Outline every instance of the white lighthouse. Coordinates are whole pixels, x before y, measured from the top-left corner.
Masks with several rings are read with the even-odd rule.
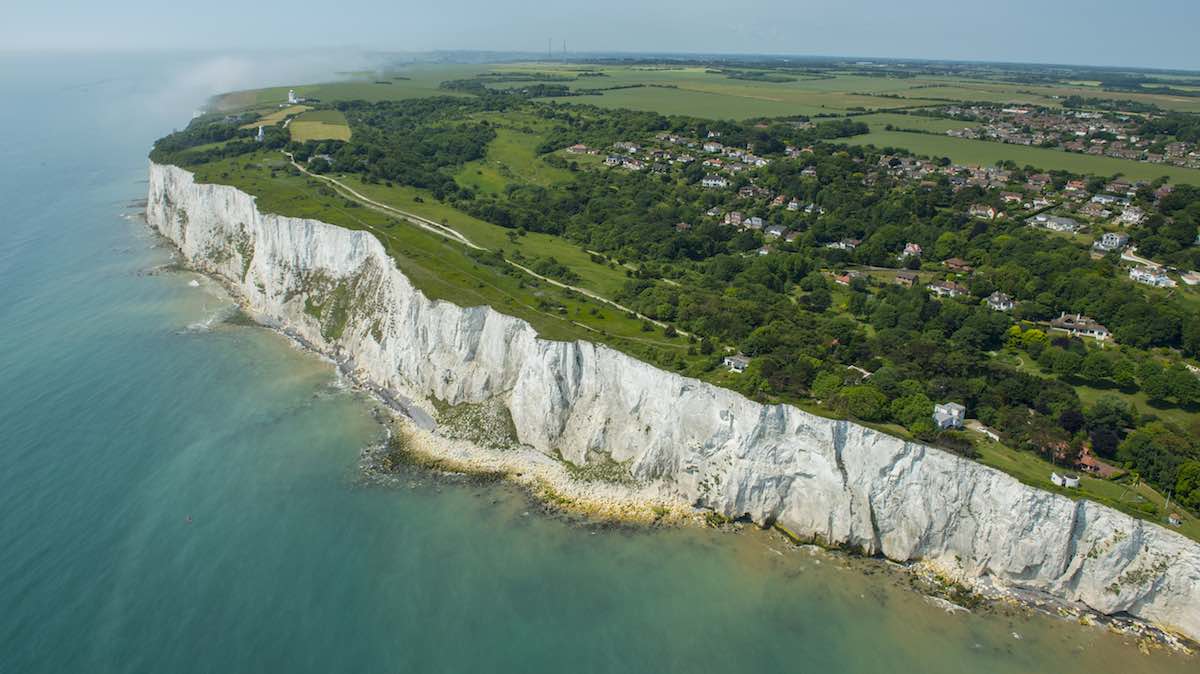
[[[259,124],[256,138],[258,142],[264,142],[265,138],[264,126]]]
[[[294,90],[290,89],[288,93],[288,103],[291,105],[296,105],[299,101]]]

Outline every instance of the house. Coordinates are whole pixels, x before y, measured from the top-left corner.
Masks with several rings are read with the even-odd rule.
[[[926,288],[939,297],[948,297],[952,298],[964,296],[969,292],[966,287],[954,282],[944,281],[931,283]]]
[[[1164,270],[1160,267],[1143,266],[1139,266],[1130,270],[1129,277],[1134,281],[1148,285],[1166,288],[1177,286],[1176,282],[1169,278]]]
[[[1066,184],[1065,191],[1072,192],[1086,192],[1087,188],[1086,182],[1081,180],[1071,180]]]
[[[894,278],[896,283],[905,287],[912,287],[919,277],[917,273],[910,271],[898,271]]]
[[[1082,336],[1091,337],[1101,341],[1107,340],[1110,334],[1107,328],[1093,319],[1077,314],[1072,315],[1062,312],[1059,318],[1053,319],[1050,323],[1052,328],[1062,330],[1074,336]]]
[[[826,248],[836,249],[848,251],[854,250],[861,242],[861,240],[855,239],[842,239],[842,240],[825,244]]]
[[[571,146],[566,149],[567,152],[573,154],[585,154],[590,150],[587,146],[583,144],[576,144]]]
[[[966,261],[960,258],[953,257],[943,261],[943,265],[952,271],[963,273],[970,273],[974,268]]]
[[[768,226],[764,229],[764,234],[771,237],[782,237],[788,229],[783,225],[776,224]]]
[[[970,216],[983,219],[994,220],[997,216],[997,212],[995,208],[986,204],[974,204],[969,207],[968,212]]]
[[[748,229],[757,230],[762,230],[765,224],[762,218],[757,216],[754,216],[747,218],[743,221],[742,226]]]
[[[1126,225],[1136,225],[1142,222],[1146,217],[1145,213],[1141,208],[1134,206],[1127,206],[1118,218],[1119,223]]]
[[[640,149],[638,145],[631,142],[621,141],[613,144],[614,149],[622,150],[629,154],[636,153]]]
[[[772,200],[771,205],[773,207],[779,207],[784,205],[788,199],[782,194],[777,196]]]
[[[616,155],[608,155],[605,160],[605,164],[610,167],[622,165],[624,161],[623,157]]]
[[[684,222],[680,222],[675,225],[675,229],[680,232],[684,232],[688,231],[691,227],[690,223]]]
[[[1078,488],[1080,483],[1078,476],[1065,473],[1060,475],[1056,472],[1051,472],[1051,482],[1057,486],[1068,488]]]
[[[808,166],[803,169],[800,173],[801,177],[812,178],[816,178],[818,175],[816,168],[812,166]]]
[[[1028,218],[1025,222],[1030,225],[1035,226],[1039,226],[1052,231],[1067,232],[1075,232],[1079,227],[1079,223],[1071,218],[1050,215],[1042,213]]]
[[[704,177],[701,182],[702,186],[706,188],[727,188],[730,182],[722,176],[710,174]]]
[[[740,373],[744,372],[747,368],[751,359],[740,353],[732,356],[726,356],[723,361],[729,372]]]
[[[1077,462],[1077,467],[1084,471],[1105,479],[1108,479],[1122,473],[1121,469],[1105,462],[1094,455],[1089,447],[1085,445],[1081,450],[1080,457]]]
[[[1117,232],[1105,232],[1101,238],[1094,242],[1093,247],[1098,250],[1107,252],[1121,250],[1128,244],[1129,238],[1128,234]]]
[[[1079,213],[1090,218],[1101,219],[1107,218],[1111,215],[1111,211],[1106,208],[1101,204],[1097,202],[1090,202],[1079,209]]]
[[[994,291],[987,299],[988,306],[991,310],[998,311],[1010,311],[1015,307],[1015,303],[1010,296],[999,291]]]
[[[1168,523],[1172,526],[1178,527],[1182,525],[1182,518],[1177,512],[1173,512],[1168,515]]]
[[[1097,194],[1090,199],[1090,202],[1107,206],[1110,205],[1123,204],[1128,203],[1128,199],[1108,194]]]
[[[714,206],[706,211],[706,215],[710,217],[720,217],[722,214],[722,210],[718,207]]]
[[[744,218],[743,214],[738,211],[732,211],[725,216],[724,224],[735,226],[741,226],[743,222]]]
[[[771,254],[771,248],[768,246],[764,246],[757,250],[757,255],[761,256],[765,256]]]
[[[799,211],[802,206],[801,202],[800,202],[794,198],[788,202],[787,207],[787,211]]]
[[[1013,192],[1001,192],[1001,198],[1005,204],[1021,204],[1023,200],[1023,196],[1021,194]]]
[[[1184,283],[1190,286],[1194,286],[1200,284],[1200,272],[1194,271],[1182,273],[1181,272],[1180,277],[1184,282]]]
[[[800,238],[801,234],[800,230],[792,230],[785,233],[784,240],[788,242],[792,242]]]
[[[720,153],[724,148],[723,144],[713,141],[708,141],[703,144],[702,148],[705,152],[712,153]]]
[[[962,428],[965,417],[965,407],[961,404],[950,402],[952,403],[936,404],[932,417],[938,428],[942,430],[954,428]]]
[[[905,246],[900,256],[901,259],[909,257],[920,257],[922,253],[922,249],[920,245],[915,243],[909,242]]]

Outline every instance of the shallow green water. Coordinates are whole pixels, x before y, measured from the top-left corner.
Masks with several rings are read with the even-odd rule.
[[[143,197],[146,144],[187,117],[188,105],[158,95],[197,58],[0,56],[0,88],[22,104],[0,106],[0,191],[5,205],[0,239],[0,672],[631,672],[1195,672],[1200,660],[1165,653],[1142,655],[1119,636],[1022,611],[950,616],[906,588],[907,580],[884,565],[797,550],[766,534],[729,535],[708,531],[642,531],[585,526],[546,516],[510,487],[410,473],[392,487],[364,486],[356,469],[360,450],[378,437],[368,403],[339,387],[333,368],[266,331],[220,323],[227,302],[209,281],[191,288],[192,275],[141,273],[167,261],[169,253],[126,215],[130,200]]]

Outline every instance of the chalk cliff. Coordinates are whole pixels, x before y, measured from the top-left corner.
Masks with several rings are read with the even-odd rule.
[[[435,397],[452,404],[499,400],[509,409],[520,442],[578,464],[597,460],[625,462],[634,476],[682,500],[734,517],[748,515],[757,523],[777,522],[794,532],[899,560],[929,559],[973,577],[1046,593],[1110,614],[1128,613],[1200,638],[1200,546],[1178,534],[1088,501],[1076,501],[1023,485],[1006,474],[924,445],[899,439],[850,422],[825,419],[786,405],[761,405],[728,390],[666,372],[599,344],[542,340],[526,322],[483,307],[465,308],[429,299],[416,290],[374,236],[316,221],[259,213],[254,198],[230,186],[195,183],[192,174],[178,167],[150,164],[148,223],[179,246],[190,264],[229,281],[257,315],[287,328],[350,366],[363,380],[420,402]]]

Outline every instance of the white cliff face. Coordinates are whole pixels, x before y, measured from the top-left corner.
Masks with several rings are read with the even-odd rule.
[[[895,438],[849,422],[824,419],[785,405],[760,405],[733,392],[663,371],[599,344],[542,340],[526,322],[483,307],[469,309],[430,299],[414,288],[374,236],[315,221],[259,213],[252,197],[232,187],[195,183],[192,174],[177,167],[150,165],[148,222],[177,244],[192,265],[228,279],[257,315],[295,332],[325,352],[347,362],[361,379],[419,402],[434,397],[453,404],[500,400],[509,408],[520,442],[576,463],[599,459],[629,462],[631,473],[680,499],[734,517],[745,515],[762,524],[777,522],[793,532],[902,561],[926,558],[974,577],[1043,592],[1110,614],[1125,612],[1200,638],[1200,546],[1180,535],[1088,501],[1077,501],[1026,486],[1008,475],[936,449]]]

